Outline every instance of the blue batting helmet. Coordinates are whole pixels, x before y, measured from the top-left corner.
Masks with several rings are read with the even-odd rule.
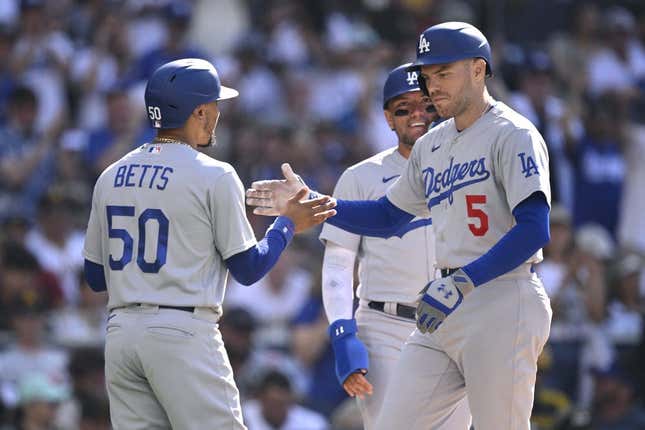
[[[470,24],[462,22],[446,22],[429,27],[420,35],[417,50],[417,60],[410,66],[409,70],[419,70],[421,66],[426,65],[445,64],[469,58],[481,58],[485,60],[487,77],[492,75],[491,49],[486,37],[475,27]],[[421,90],[426,91],[425,85],[421,85]]]
[[[239,93],[234,89],[222,86],[215,67],[207,60],[192,58],[186,58],[167,63],[157,68],[148,81],[145,92],[145,101],[147,113],[154,128],[168,129],[182,127],[192,112],[198,105],[236,97]]]
[[[421,91],[418,81],[418,70],[408,70],[412,63],[407,63],[402,65],[401,65],[390,71],[383,88],[383,109],[387,109],[387,103],[393,98],[405,93],[415,91]]]

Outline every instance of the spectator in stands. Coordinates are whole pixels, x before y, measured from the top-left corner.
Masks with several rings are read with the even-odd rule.
[[[256,347],[277,349],[285,351],[289,349],[290,341],[289,324],[303,306],[309,295],[313,281],[311,275],[305,270],[299,267],[299,259],[297,254],[291,246],[283,252],[280,259],[267,275],[251,287],[243,286],[230,280],[224,306],[242,307],[248,310],[258,321],[256,336]]]
[[[85,160],[88,164],[92,174],[92,178],[96,178],[105,168],[139,145],[151,141],[153,135],[152,131],[137,114],[129,95],[124,88],[117,87],[111,89],[107,94],[107,121],[105,125],[90,132],[86,149]]]
[[[11,328],[11,318],[13,314],[12,306],[16,303],[20,303],[25,297],[30,299],[37,298],[51,307],[55,307],[62,303],[63,295],[54,276],[42,271],[36,259],[22,244],[14,242],[5,242],[0,250],[1,261],[0,268],[0,330],[6,330]]]
[[[35,256],[41,267],[55,276],[63,292],[65,304],[77,304],[79,295],[78,278],[83,262],[82,252],[84,237],[83,233],[74,229],[73,220],[70,213],[72,205],[71,200],[65,195],[65,190],[52,188],[42,198],[38,207],[37,223],[26,236],[25,245],[30,252]]]
[[[226,309],[219,323],[220,329],[237,384],[242,392],[240,384],[240,377],[243,373],[243,369],[251,354],[253,334],[256,326],[256,321],[252,314],[243,308],[230,306]]]
[[[595,430],[632,430],[645,428],[645,410],[636,401],[634,396],[635,388],[633,381],[616,362],[610,366],[594,370],[595,381],[594,404],[591,428]]]
[[[601,16],[598,5],[594,2],[580,2],[573,8],[569,21],[570,25],[554,35],[549,44],[549,53],[553,61],[558,83],[558,94],[566,94],[565,98],[571,109],[580,114],[583,102],[582,98],[588,86],[587,64],[599,48],[599,28]]]
[[[8,28],[0,26],[0,124],[4,124],[7,119],[7,108],[9,97],[17,83],[18,85],[17,79],[10,67],[11,65],[11,52],[14,41],[14,33]]]
[[[54,4],[48,5],[45,0],[21,0],[20,28],[13,49],[11,63],[15,75],[20,77],[38,96],[40,101],[36,119],[36,126],[39,131],[44,131],[57,125],[63,118],[67,111],[65,87],[70,59],[74,52],[74,47],[65,32],[59,30],[55,22],[51,22],[51,12],[46,9]]]
[[[347,394],[337,382],[334,369],[334,357],[327,331],[329,324],[324,312],[322,300],[320,282],[312,291],[307,301],[293,320],[292,350],[295,357],[306,370],[307,376],[307,386],[305,400],[307,406],[329,417],[339,405],[348,398]]]
[[[544,138],[549,151],[552,201],[563,204],[570,210],[573,206],[573,188],[571,167],[566,158],[566,148],[571,142],[580,138],[583,131],[581,121],[569,112],[564,100],[554,94],[553,71],[552,63],[547,53],[539,50],[534,50],[526,53],[526,58],[520,74],[519,91],[514,92],[509,99],[510,105],[533,123]]]
[[[323,430],[328,429],[328,423],[324,417],[295,403],[289,379],[284,375],[278,372],[270,371],[260,381],[256,400],[248,400],[243,407],[245,421],[250,429],[257,430]]]
[[[86,283],[82,274],[78,270],[77,274],[78,296],[79,300],[77,304],[64,307],[53,312],[50,318],[51,332],[51,339],[58,345],[70,348],[87,347],[93,347],[100,348],[104,345],[107,322],[107,292],[98,293],[91,290]]]
[[[636,31],[636,24],[633,14],[628,10],[619,6],[613,6],[604,12],[604,19],[606,35],[601,39],[606,43],[606,47],[591,57],[588,64],[588,74],[589,78],[588,89],[594,95],[601,95],[607,92],[615,93],[622,99],[633,100],[639,97],[639,85],[645,78],[645,49],[637,38]]]
[[[645,200],[642,196],[645,189],[645,169],[641,168],[645,165],[645,118],[641,118],[639,123],[634,122],[630,125],[626,139],[627,144],[623,154],[626,161],[626,173],[619,216],[618,238],[622,247],[628,250],[645,256],[645,211]]]
[[[26,374],[22,377],[19,383],[20,409],[19,407],[17,428],[21,430],[58,430],[61,428],[56,423],[59,404],[68,398],[68,391],[66,387],[45,374],[35,372]]]
[[[89,429],[93,424],[98,426],[106,424],[103,408],[107,409],[107,393],[105,388],[103,348],[93,348],[89,347],[74,349],[70,361],[69,370],[72,380],[72,391],[69,400],[61,405],[59,412],[59,422],[64,429],[82,430],[85,424]]]
[[[604,322],[604,329],[609,339],[613,344],[616,350],[618,358],[627,371],[634,371],[638,367],[643,365],[642,357],[638,356],[638,348],[643,339],[644,327],[643,315],[645,315],[645,304],[640,289],[640,280],[645,267],[642,257],[636,254],[626,254],[616,263],[615,277],[607,308],[607,316]]]
[[[130,83],[128,75],[132,68],[130,50],[127,41],[127,32],[123,30],[123,21],[127,19],[126,14],[113,8],[108,8],[95,18],[92,43],[84,46],[72,58],[70,66],[70,85],[75,97],[73,117],[78,127],[92,130],[104,126],[108,117],[106,96],[113,88]]]
[[[572,406],[570,400],[565,393],[556,389],[545,386],[543,382],[544,374],[549,372],[552,368],[553,364],[553,358],[550,350],[547,346],[538,358],[538,368],[536,377],[534,405],[531,416],[531,421],[532,427],[536,430],[557,430],[562,429],[562,424],[570,418]]]
[[[187,35],[192,16],[192,6],[190,0],[169,0],[163,8],[162,13],[165,20],[168,32],[165,38],[165,43],[160,48],[154,49],[142,57],[137,63],[135,67],[135,72],[134,80],[147,80],[158,67],[166,63],[182,58],[197,58],[208,59],[205,54],[201,50],[189,45]]]
[[[19,212],[27,216],[33,215],[34,206],[50,181],[53,171],[55,138],[49,136],[45,136],[36,128],[36,114],[38,107],[38,100],[32,90],[24,86],[18,86],[11,93],[8,100],[7,115],[7,121],[4,126],[0,128],[0,219],[8,215],[10,211]]]
[[[601,225],[614,235],[616,230],[623,183],[626,172],[625,160],[622,151],[624,140],[624,128],[625,122],[615,98],[607,96],[591,104],[585,123],[585,134],[574,144],[568,148],[570,159],[574,169],[575,184],[574,189],[575,195],[574,199],[573,214],[574,225],[578,227],[586,223],[597,223]]]
[[[26,294],[11,305],[11,320],[15,339],[0,355],[0,382],[3,388],[1,395],[4,404],[13,407],[20,398],[18,395],[23,379],[34,373],[42,374],[45,378],[63,386],[69,386],[69,377],[67,371],[68,356],[67,352],[57,348],[49,346],[45,336],[45,319],[46,305],[41,298],[32,294]]]
[[[103,397],[89,396],[81,399],[81,416],[78,430],[111,430],[110,422],[109,407],[107,399]]]
[[[600,324],[605,316],[606,281],[607,265],[614,252],[614,245],[610,235],[602,227],[590,225],[579,229],[575,235],[575,248],[569,252],[568,266],[565,274],[555,275],[552,279],[562,278],[560,287],[549,287],[553,313],[550,336],[548,344],[553,354],[554,362],[558,363],[549,374],[545,376],[545,384],[563,391],[579,407],[584,408],[589,405],[591,393],[586,371],[589,367],[604,365],[612,358],[611,346],[600,329]]]

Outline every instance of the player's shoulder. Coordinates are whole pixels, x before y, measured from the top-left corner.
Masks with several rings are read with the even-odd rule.
[[[522,115],[504,103],[499,101],[495,103],[492,109],[492,122],[503,135],[508,135],[520,133],[535,134],[539,134],[536,128],[532,122]]]
[[[141,151],[141,146],[132,150],[124,155],[119,159],[108,166],[103,171],[99,176],[96,182],[95,188],[100,188],[100,184],[103,183],[106,177],[113,177],[112,173],[116,170],[122,165],[126,164],[131,161],[133,157]]]
[[[423,135],[416,141],[412,151],[413,156],[421,155],[430,152],[435,152],[432,148],[436,148],[440,142],[449,141],[454,137],[455,131],[454,120],[453,118],[449,118],[434,125]]]
[[[347,168],[347,171],[351,171],[354,173],[359,173],[367,171],[371,171],[376,168],[380,168],[389,161],[389,160],[397,155],[397,148],[398,147],[394,146],[376,154],[368,158],[354,164]]]
[[[197,153],[195,160],[198,168],[202,169],[205,173],[212,177],[215,177],[227,174],[236,173],[234,167],[230,164],[224,161],[218,160],[205,154],[196,151]]]

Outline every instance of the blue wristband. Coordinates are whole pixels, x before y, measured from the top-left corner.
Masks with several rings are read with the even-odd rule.
[[[295,233],[295,226],[292,220],[285,216],[278,216],[269,228],[268,230],[276,230],[282,234],[287,244],[291,241]]]
[[[357,330],[356,319],[340,319],[335,321],[329,326],[328,331],[330,337],[335,358],[335,370],[338,381],[342,385],[350,374],[364,370],[368,371],[369,365],[368,352],[365,346],[356,336]]]

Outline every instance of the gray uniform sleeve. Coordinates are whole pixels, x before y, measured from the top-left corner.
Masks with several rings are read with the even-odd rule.
[[[422,147],[423,143],[418,141],[415,145],[403,171],[402,175],[391,185],[386,194],[388,200],[401,209],[409,213],[419,217],[426,218],[430,215],[425,197],[425,188],[422,171],[420,167],[421,163]]]
[[[215,245],[224,260],[255,245],[256,239],[251,226],[246,216],[244,201],[244,189],[241,181],[235,171],[231,171],[219,176],[216,180],[210,195],[211,219]]]
[[[511,211],[521,202],[534,193],[539,191],[543,192],[550,206],[551,198],[549,175],[549,161],[545,141],[536,129],[519,129],[512,132],[507,140],[503,141],[498,149],[497,167],[506,195],[507,202]]]
[[[352,170],[346,170],[339,179],[334,190],[333,196],[338,199],[349,200],[364,200],[365,196],[361,191],[359,179],[356,176],[356,172]],[[357,252],[360,244],[361,236],[351,233],[329,224],[324,223],[319,239],[324,242],[329,241],[333,242],[351,251]]]
[[[100,218],[102,214],[99,208],[97,191],[99,182],[98,182],[94,189],[92,199],[92,205],[90,215],[86,232],[83,253],[84,258],[95,263],[103,265],[102,250],[101,238],[102,236]]]

